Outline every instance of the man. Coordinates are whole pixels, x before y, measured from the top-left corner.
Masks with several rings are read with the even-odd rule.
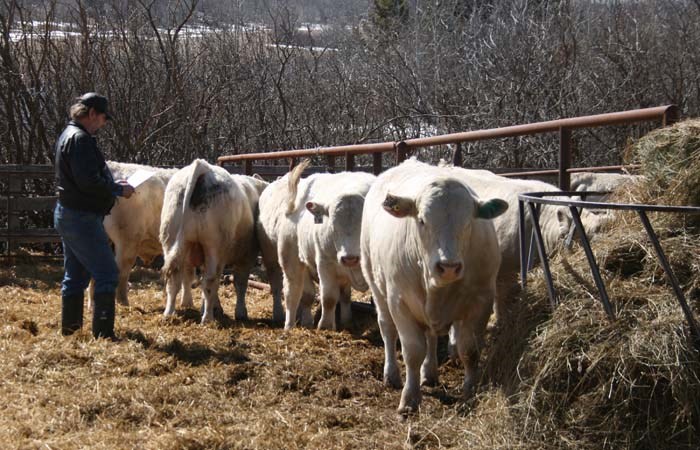
[[[81,328],[83,320],[83,295],[91,276],[95,281],[95,290],[92,331],[95,337],[114,338],[115,294],[118,281],[118,269],[103,224],[104,215],[109,214],[117,196],[130,197],[135,189],[124,180],[115,183],[93,136],[111,119],[106,98],[96,93],[86,93],[70,108],[70,121],[55,144],[55,165],[57,184],[58,200],[54,214],[54,226],[62,238],[64,254],[64,277],[62,283],[62,306],[61,329],[63,335],[69,335]]]

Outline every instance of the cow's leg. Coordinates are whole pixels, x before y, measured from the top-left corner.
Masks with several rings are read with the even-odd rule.
[[[263,262],[270,285],[273,302],[272,320],[281,324],[284,320],[285,311],[282,304],[283,273],[277,258],[277,252],[275,246],[267,239],[261,237],[261,241],[260,246]]]
[[[512,306],[511,299],[516,298],[516,293],[518,289],[518,283],[517,274],[514,272],[503,272],[498,275],[496,294],[494,301],[494,311],[497,322],[500,324],[506,319]]]
[[[204,300],[204,310],[202,316],[201,323],[204,324],[214,319],[214,309],[220,306],[218,295],[218,289],[220,281],[220,277],[224,267],[219,263],[219,259],[216,253],[213,249],[205,249],[205,269],[202,275],[202,292]]]
[[[94,291],[95,287],[95,282],[93,278],[90,278],[90,280],[87,291],[87,306],[88,310],[92,310],[93,308]]]
[[[286,313],[285,322],[285,329],[288,330],[294,327],[296,320],[297,311],[303,291],[305,279],[309,275],[298,256],[298,248],[294,245],[286,245],[281,247],[278,256],[281,263],[283,274],[283,292],[284,296]]]
[[[314,318],[311,311],[315,298],[315,289],[314,284],[309,275],[308,271],[306,271],[306,275],[304,279],[304,284],[302,297],[300,303],[300,309],[298,314],[301,326],[308,328],[313,328]]]
[[[176,299],[180,289],[182,282],[182,275],[180,269],[173,269],[171,273],[167,275],[166,284],[166,306],[163,314],[166,317],[171,316],[175,311]]]
[[[285,310],[282,304],[283,274],[279,265],[275,264],[275,267],[266,269],[271,288],[273,303],[272,319],[274,322],[281,323],[284,321],[285,314]]]
[[[234,271],[234,285],[236,293],[236,297],[235,320],[248,320],[248,316],[245,298],[248,286],[248,279],[250,274],[250,270],[244,270]]]
[[[489,317],[492,311],[491,305],[486,302],[476,302],[478,306],[475,305],[475,309],[468,319],[455,322],[453,326],[454,338],[456,342],[457,350],[460,358],[464,365],[465,374],[463,384],[463,396],[466,400],[473,395],[475,384],[478,379],[478,366],[480,351],[483,346],[483,339]]]
[[[192,283],[194,279],[195,275],[195,268],[190,265],[189,263],[185,263],[182,272],[182,287],[183,293],[181,301],[181,308],[186,309],[193,308],[194,306],[192,292]]]
[[[303,291],[304,276],[305,276],[304,270],[300,267],[290,268],[290,270],[284,269],[284,281],[283,285],[286,311],[285,324],[285,329],[288,330],[294,327],[296,320],[297,311]]]
[[[122,305],[127,306],[129,305],[128,298],[128,280],[132,268],[135,262],[137,254],[137,249],[135,245],[127,244],[125,245],[115,246],[115,257],[119,270],[119,276],[116,297],[117,301]]]
[[[402,353],[406,368],[406,381],[404,385],[398,410],[399,414],[406,415],[417,412],[421,402],[420,379],[421,366],[426,356],[427,347],[426,340],[426,334],[413,317],[407,307],[396,298],[389,299],[391,310],[398,332],[402,348]]]
[[[377,318],[380,331],[384,343],[385,357],[383,375],[384,385],[399,389],[402,385],[401,376],[399,371],[396,353],[397,330],[387,304],[386,298],[376,289],[372,285],[372,293],[377,312]]]
[[[335,310],[340,294],[340,287],[338,282],[336,273],[332,264],[329,264],[323,261],[318,261],[317,265],[319,273],[319,287],[321,298],[321,304],[322,312],[320,320],[318,324],[318,329],[336,330],[335,317]]]
[[[348,284],[341,286],[340,295],[340,323],[341,327],[345,328],[349,328],[352,322],[351,299],[351,286]]]
[[[426,332],[426,337],[427,353],[421,367],[421,385],[430,386],[436,385],[438,381],[438,369],[437,346],[438,339],[436,335]]]

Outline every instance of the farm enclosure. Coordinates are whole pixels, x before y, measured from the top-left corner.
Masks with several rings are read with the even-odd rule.
[[[295,329],[287,333],[269,323],[272,302],[266,292],[249,290],[248,302],[251,321],[240,323],[227,318],[209,326],[198,326],[199,311],[188,309],[170,321],[162,321],[162,286],[156,272],[138,268],[133,275],[132,308],[119,308],[116,329],[122,340],[116,343],[92,340],[87,329],[68,339],[58,333],[60,264],[36,263],[0,268],[0,369],[5,373],[0,388],[5,401],[0,418],[0,438],[20,448],[33,446],[109,448],[475,448],[697,448],[700,425],[700,354],[691,344],[682,315],[639,224],[622,214],[610,231],[594,243],[619,319],[611,323],[593,296],[595,291],[581,249],[560,255],[551,264],[561,304],[552,312],[540,271],[533,272],[528,290],[513,299],[508,321],[490,326],[482,357],[484,372],[475,398],[465,404],[459,399],[462,370],[441,358],[439,386],[423,389],[424,398],[420,414],[402,423],[394,413],[400,392],[382,386],[382,347],[373,316],[362,316],[350,330],[335,332]],[[671,204],[697,204],[700,130],[696,119],[656,132],[636,145],[634,155],[651,181],[619,194],[618,200],[640,200]],[[654,215],[652,221],[696,316],[700,305],[700,244],[697,217]],[[230,315],[234,304],[232,286],[221,288],[223,307]]]

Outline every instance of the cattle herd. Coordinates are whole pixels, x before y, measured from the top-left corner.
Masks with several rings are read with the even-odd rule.
[[[166,292],[165,317],[175,313],[177,296],[182,290],[181,307],[193,307],[191,288],[198,269],[202,292],[202,323],[213,320],[215,310],[221,307],[218,295],[219,283],[225,265],[233,270],[236,295],[235,319],[247,320],[245,299],[249,276],[260,254],[272,289],[273,319],[289,329],[297,324],[313,327],[312,308],[318,283],[321,312],[318,328],[336,330],[336,305],[340,306],[340,326],[351,323],[350,290],[371,291],[385,348],[384,383],[403,390],[398,411],[406,415],[416,411],[421,401],[420,385],[437,382],[437,336],[446,334],[464,366],[463,394],[467,398],[473,390],[484,332],[494,306],[497,316],[507,313],[504,302],[519,270],[518,193],[559,190],[541,181],[508,179],[485,170],[470,170],[445,164],[429,165],[412,158],[376,176],[362,172],[322,173],[302,178],[307,161],[270,184],[256,176],[234,175],[201,159],[177,171],[108,161],[115,179],[124,179],[141,168],[155,172],[129,199],[119,198],[104,226],[113,244],[120,273],[117,300],[128,306],[128,276],[137,256],[147,262],[162,254]],[[554,250],[569,232],[573,220],[567,207],[543,205],[539,217],[547,249]],[[588,174],[572,178],[572,189],[609,190],[631,178],[626,175]],[[601,213],[583,211],[582,217],[587,233],[595,233],[607,217]],[[396,356],[397,337],[400,341],[406,369],[406,381],[402,383]]]

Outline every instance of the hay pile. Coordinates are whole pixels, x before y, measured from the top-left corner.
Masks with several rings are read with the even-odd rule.
[[[641,165],[641,173],[647,177],[648,181],[644,186],[649,200],[659,199],[659,203],[675,205],[700,206],[700,119],[682,121],[673,126],[653,131],[638,141],[627,150],[628,158],[633,162]]]
[[[521,427],[513,446],[552,448],[698,448],[700,444],[700,354],[693,344],[684,315],[636,213],[619,213],[609,231],[594,242],[593,247],[617,316],[614,323],[608,322],[582,248],[555,258],[551,268],[561,303],[550,317],[546,290],[542,273],[533,273],[528,291],[522,294],[515,320],[533,321],[525,325],[514,323],[504,327],[519,337],[505,337],[506,341],[517,347],[517,338],[526,340],[517,368],[518,379],[505,380],[514,392],[508,414],[515,414]],[[650,134],[639,141],[630,150],[635,160],[641,164],[646,181],[617,194],[615,201],[635,203],[685,205],[700,205],[700,120],[684,122]],[[650,219],[696,318],[700,318],[700,236],[697,217],[674,214],[649,214]]]

